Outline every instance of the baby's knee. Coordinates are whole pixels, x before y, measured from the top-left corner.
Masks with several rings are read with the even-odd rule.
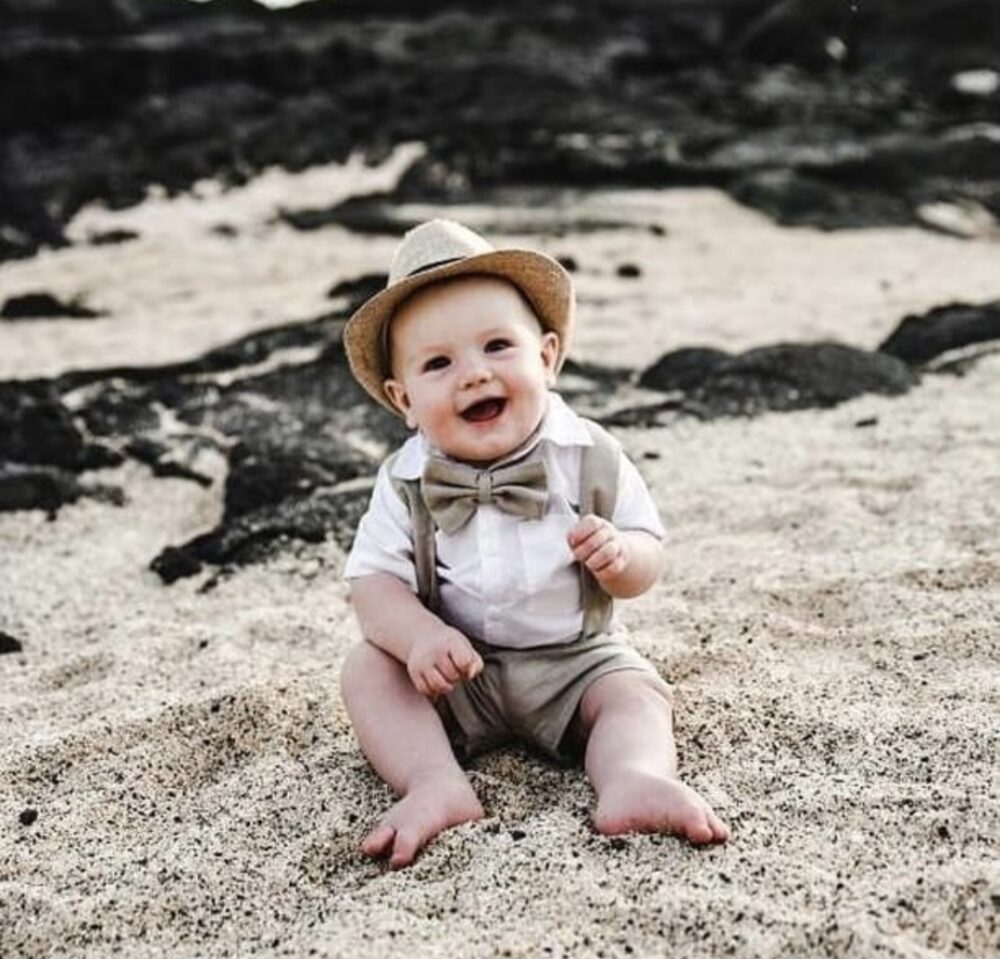
[[[603,712],[625,713],[632,712],[641,713],[651,709],[672,715],[672,694],[668,685],[657,675],[641,670],[623,670],[606,674],[594,681],[584,694],[580,706],[580,715],[586,729],[591,727],[599,714]]]
[[[346,702],[349,698],[367,694],[384,682],[386,674],[404,668],[392,656],[367,641],[360,641],[349,650],[340,670],[340,686],[341,696]]]

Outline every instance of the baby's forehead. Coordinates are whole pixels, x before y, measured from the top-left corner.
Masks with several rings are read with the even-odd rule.
[[[401,328],[414,329],[424,321],[435,326],[435,330],[447,336],[449,324],[443,318],[454,317],[456,333],[460,332],[458,324],[466,321],[469,315],[483,316],[498,321],[514,320],[527,323],[540,332],[542,327],[531,303],[517,285],[503,277],[479,274],[474,274],[437,281],[421,288],[402,302],[396,309],[387,324],[386,331],[389,342],[396,342]],[[454,307],[458,307],[458,311],[449,311]]]

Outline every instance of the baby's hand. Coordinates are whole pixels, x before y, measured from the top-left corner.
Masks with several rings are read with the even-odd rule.
[[[588,514],[579,520],[568,533],[567,540],[576,560],[584,564],[599,582],[604,582],[620,575],[628,566],[630,557],[626,540],[612,523],[593,514]]]
[[[451,691],[456,683],[473,678],[483,669],[483,661],[466,637],[460,631],[444,625],[440,631],[422,637],[413,643],[406,665],[408,673],[416,689],[425,696],[435,698]]]

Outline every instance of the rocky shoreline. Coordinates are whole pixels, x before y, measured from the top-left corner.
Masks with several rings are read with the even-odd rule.
[[[374,163],[400,143],[420,141],[430,148],[389,199],[442,203],[474,199],[499,186],[716,186],[785,224],[843,227],[918,224],[964,236],[994,232],[1000,210],[1000,11],[992,0],[858,4],[827,0],[806,5],[768,0],[709,0],[667,5],[644,3],[496,6],[440,0],[414,3],[311,3],[287,10],[268,10],[250,1],[90,0],[61,7],[36,0],[0,0],[0,258],[29,256],[40,247],[66,244],[65,225],[84,204],[99,200],[117,208],[137,203],[154,183],[174,194],[209,176],[238,185],[273,164],[297,170],[364,152]],[[290,221],[307,228],[323,222],[368,223],[355,204],[345,209],[289,211]],[[125,242],[128,235],[95,234],[92,243]]]

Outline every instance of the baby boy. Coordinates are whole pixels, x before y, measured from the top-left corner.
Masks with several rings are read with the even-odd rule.
[[[571,278],[555,260],[534,251],[494,249],[477,234],[452,221],[433,220],[407,232],[394,258],[387,287],[354,313],[343,335],[353,374],[373,398],[403,418],[415,434],[382,466],[344,571],[364,639],[346,658],[341,679],[343,699],[365,755],[400,798],[362,844],[363,851],[404,867],[440,831],[485,815],[459,760],[514,739],[564,762],[581,757],[598,797],[593,824],[605,835],[636,831],[676,833],[695,843],[723,842],[730,831],[703,799],[677,777],[669,686],[631,646],[611,612],[611,599],[636,596],[650,588],[661,571],[663,528],[639,472],[605,432],[574,414],[552,389],[572,333],[574,297]]]

